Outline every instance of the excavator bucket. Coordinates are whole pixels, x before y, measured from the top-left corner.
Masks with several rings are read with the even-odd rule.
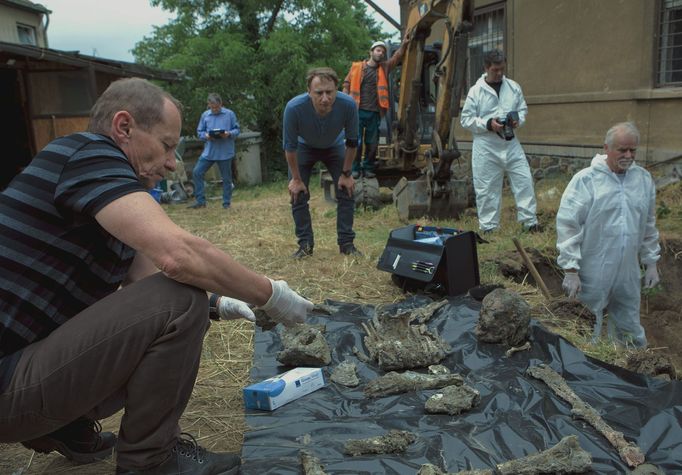
[[[454,179],[449,180],[444,186],[437,190],[432,189],[427,178],[423,177],[409,181],[403,176],[393,189],[393,200],[398,212],[399,219],[404,222],[425,217],[442,220],[449,219],[457,219],[463,210],[471,206],[473,193],[469,181],[462,179],[458,180]]]

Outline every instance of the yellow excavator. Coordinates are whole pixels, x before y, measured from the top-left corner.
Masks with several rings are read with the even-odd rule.
[[[383,129],[376,157],[375,178],[362,177],[356,180],[356,205],[361,206],[377,207],[381,202],[380,186],[392,188],[392,197],[401,219],[405,221],[426,216],[438,219],[455,219],[461,211],[473,204],[473,191],[469,177],[454,178],[451,170],[453,162],[461,156],[454,135],[455,121],[459,113],[461,95],[465,86],[468,36],[473,24],[473,0],[413,0],[401,2],[402,33],[410,34],[410,41],[404,53],[401,66],[392,71],[389,80],[390,109],[386,115],[388,126]],[[322,177],[322,184],[327,198],[332,198],[333,186],[329,177]],[[368,4],[384,14],[371,0],[365,0]],[[389,44],[389,54],[398,47]]]

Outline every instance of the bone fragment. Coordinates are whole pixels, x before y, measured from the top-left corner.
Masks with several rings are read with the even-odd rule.
[[[527,350],[531,348],[531,345],[529,341],[526,341],[523,345],[516,347],[511,347],[506,351],[506,355],[507,357],[511,357],[514,353]]]
[[[450,369],[443,365],[437,364],[439,365],[432,365],[428,366],[429,373],[432,374],[449,374],[451,373]]]
[[[448,303],[446,299],[440,301],[434,302],[425,306],[417,308],[406,313],[410,314],[410,322],[414,322],[422,324],[430,320],[437,311]]]
[[[463,378],[457,374],[443,374],[439,375],[425,374],[409,371],[402,373],[390,372],[376,379],[369,382],[366,386],[364,392],[367,397],[379,397],[423,389],[439,389],[446,386],[463,384]]]
[[[663,469],[651,464],[645,463],[640,465],[631,471],[629,475],[666,475],[666,473]]]
[[[354,355],[362,362],[367,364],[371,362],[371,359],[363,352],[355,346],[353,346],[352,350]]]
[[[553,474],[561,475],[565,474],[582,473],[590,469],[592,461],[591,455],[580,447],[577,437],[573,435],[565,437],[554,446],[549,449],[521,458],[498,464],[494,470],[490,469],[468,470],[454,473],[444,472],[439,468],[430,464],[423,465],[417,475],[530,475]]]
[[[275,327],[278,323],[273,320],[268,316],[266,312],[258,308],[253,310],[256,318],[256,325],[260,327],[264,331],[268,331]]]
[[[366,334],[363,340],[370,358],[378,364],[380,368],[386,371],[419,368],[440,362],[451,350],[450,346],[439,336],[429,331],[425,325],[411,325],[412,313],[406,312],[396,316],[385,313],[376,316],[368,323],[363,322],[362,326]]]
[[[500,475],[517,475],[522,474],[527,475],[544,474],[548,473],[557,474],[583,473],[591,467],[592,460],[591,455],[580,447],[577,436],[573,435],[564,437],[557,445],[547,450],[528,456],[503,463],[497,465],[497,469]]]
[[[330,377],[331,381],[344,386],[350,387],[354,387],[358,386],[360,382],[357,376],[356,370],[356,366],[353,362],[344,361],[337,366],[333,371]]]
[[[408,445],[412,443],[416,440],[416,436],[412,433],[407,431],[391,430],[386,435],[363,439],[352,439],[347,441],[344,446],[345,452],[349,455],[356,456],[366,454],[402,453],[406,450]]]
[[[457,415],[474,407],[480,399],[480,393],[469,386],[463,384],[458,386],[456,385],[446,387],[441,391],[431,396],[425,403],[425,410],[427,413]]]
[[[300,453],[300,458],[303,470],[303,475],[328,475],[324,472],[323,467],[319,459],[307,451],[303,450]]]
[[[316,326],[301,324],[285,329],[282,334],[282,343],[283,349],[277,355],[277,360],[285,366],[305,366],[320,367],[328,365],[331,361],[331,351],[327,342],[323,334],[324,326]]]
[[[626,441],[622,433],[614,430],[604,421],[596,410],[588,404],[581,400],[570,388],[564,379],[547,365],[542,364],[528,368],[527,373],[531,376],[544,382],[561,398],[568,402],[572,407],[571,413],[576,417],[583,419],[591,425],[607,439],[618,452],[622,460],[631,467],[635,467],[643,463],[645,459],[641,450],[636,444]]]

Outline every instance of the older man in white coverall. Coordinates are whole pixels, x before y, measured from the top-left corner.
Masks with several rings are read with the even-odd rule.
[[[540,231],[536,215],[536,203],[531,172],[523,149],[513,130],[525,123],[527,107],[521,88],[518,83],[504,76],[507,61],[503,52],[494,49],[484,55],[484,64],[485,72],[469,91],[461,115],[461,125],[473,133],[472,161],[472,170],[480,230],[488,234],[499,227],[501,199],[504,174],[508,174],[517,209],[517,219],[526,230],[533,232]],[[508,122],[506,129],[504,122]]]
[[[655,185],[649,172],[633,163],[640,135],[633,123],[621,123],[613,126],[606,134],[604,148],[606,154],[597,154],[592,161],[591,166],[580,171],[573,177],[563,194],[556,221],[558,257],[558,263],[565,272],[563,287],[569,297],[578,297],[597,317],[592,341],[600,338],[604,308],[608,311],[608,337],[623,343],[643,347],[647,344],[644,330],[640,323],[641,272],[640,263],[645,267],[644,286],[650,288],[660,282],[656,264],[660,256],[659,234],[655,226]]]

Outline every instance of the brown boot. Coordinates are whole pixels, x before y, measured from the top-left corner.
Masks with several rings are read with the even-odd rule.
[[[34,439],[22,442],[25,447],[40,453],[48,453],[56,451],[68,459],[78,464],[86,464],[102,460],[110,456],[116,443],[116,436],[110,432],[101,432],[101,426],[99,422],[82,417],[47,435]]]

